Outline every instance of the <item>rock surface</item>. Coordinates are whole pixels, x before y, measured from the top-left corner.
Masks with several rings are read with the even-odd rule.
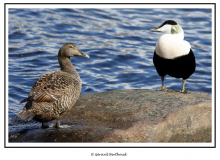
[[[12,119],[9,123],[9,142],[212,142],[212,112],[211,95],[206,93],[192,92],[185,94],[177,92],[172,92],[148,90],[138,90],[116,90],[107,92],[84,94],[79,96],[80,97],[72,109],[61,118],[61,125],[68,125],[68,127],[59,129],[51,128],[42,129],[40,123],[34,121],[26,122],[19,120]]]

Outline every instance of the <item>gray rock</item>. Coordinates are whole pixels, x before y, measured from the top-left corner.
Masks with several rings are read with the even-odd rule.
[[[9,142],[211,142],[212,140],[212,119],[211,115],[212,111],[211,96],[210,94],[197,92],[192,92],[185,94],[177,92],[172,92],[148,90],[117,90],[106,92],[86,94],[80,95],[80,97],[72,109],[61,118],[61,125],[68,125],[68,127],[59,129],[53,128],[49,128],[43,129],[38,126],[36,122],[29,122],[29,123],[12,120],[9,126]]]

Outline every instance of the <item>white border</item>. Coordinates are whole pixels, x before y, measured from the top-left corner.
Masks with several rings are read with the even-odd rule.
[[[84,5],[80,4],[32,4],[34,5],[28,4],[19,4],[15,5],[11,4],[9,4],[5,7],[10,8],[210,8],[214,9],[214,7],[213,5],[203,4],[182,4],[176,5],[178,4],[166,4],[162,5],[150,4],[82,4]]]
[[[6,22],[5,26],[6,36],[6,46],[5,51],[6,49],[6,78],[5,76],[6,84],[6,103],[5,101],[6,107],[6,143],[6,147],[213,147],[215,139],[214,134],[214,118],[212,118],[212,143],[8,143],[8,106],[8,51],[8,14],[6,14]],[[214,5],[200,4],[186,4],[188,5],[180,4],[181,5],[171,4],[158,5],[152,4],[115,4],[117,5],[107,4],[108,5],[103,4],[99,5],[95,4],[88,5],[70,4],[66,5],[66,4],[32,4],[34,5],[26,4],[19,4],[17,5],[10,4],[6,5],[6,13],[8,13],[8,9],[11,8],[211,8],[212,10],[212,66],[212,117],[214,117],[214,97],[215,90],[214,85],[215,81],[214,72],[214,56],[215,46],[214,35],[216,34],[214,28]]]

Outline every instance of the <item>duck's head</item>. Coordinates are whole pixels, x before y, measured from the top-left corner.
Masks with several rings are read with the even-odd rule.
[[[64,44],[60,49],[58,55],[58,57],[69,57],[67,58],[74,56],[80,56],[89,58],[89,55],[86,54],[79,50],[75,44],[71,43],[66,43],[68,44]]]
[[[183,32],[183,30],[181,26],[176,22],[172,20],[168,20],[166,21],[162,24],[155,28],[150,30],[152,32],[160,32],[168,34],[178,34]]]

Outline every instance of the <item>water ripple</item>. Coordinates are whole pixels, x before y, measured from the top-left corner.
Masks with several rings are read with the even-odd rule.
[[[76,57],[70,58],[73,64],[79,72],[83,85],[81,94],[119,89],[131,89],[135,88],[148,89],[158,89],[161,85],[161,81],[153,65],[153,54],[156,42],[162,34],[149,32],[150,29],[154,28],[168,19],[176,20],[183,28],[185,33],[185,39],[189,41],[195,54],[197,65],[196,71],[187,81],[186,88],[193,91],[211,93],[212,89],[212,40],[211,19],[212,15],[210,9],[171,9],[158,8],[154,9],[135,8],[97,9],[48,9],[26,8],[22,9],[10,8],[8,22],[9,28],[8,32],[9,42],[8,54],[9,92],[9,118],[13,117],[23,108],[23,104],[19,104],[20,101],[27,97],[30,90],[34,83],[42,74],[59,69],[57,54],[60,47],[65,43],[72,42],[76,44],[80,50],[90,55],[90,59]],[[181,90],[182,80],[166,76],[165,83],[166,87],[177,91]]]

